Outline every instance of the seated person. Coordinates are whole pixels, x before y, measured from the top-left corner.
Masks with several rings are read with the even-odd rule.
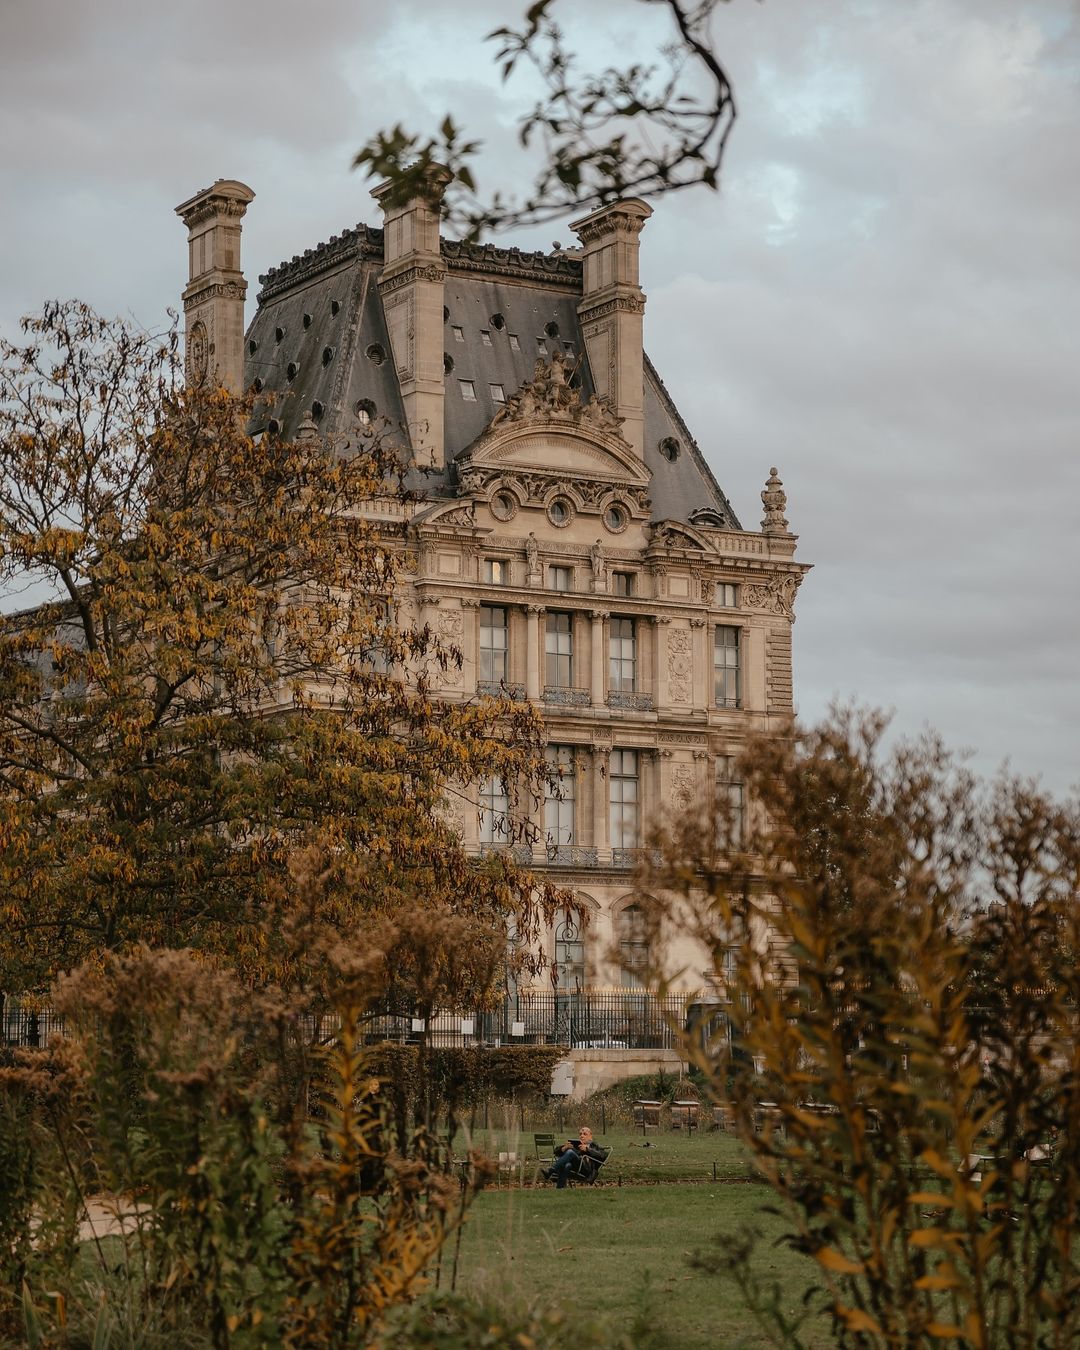
[[[579,1138],[570,1140],[558,1150],[559,1155],[551,1167],[542,1169],[541,1175],[547,1180],[555,1180],[557,1189],[566,1188],[569,1175],[576,1170],[583,1159],[596,1163],[604,1162],[608,1152],[595,1144],[591,1128],[586,1126],[581,1128]]]

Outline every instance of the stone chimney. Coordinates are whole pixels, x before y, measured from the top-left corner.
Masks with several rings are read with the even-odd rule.
[[[452,175],[444,167],[433,165],[427,180],[428,190],[402,203],[393,204],[393,183],[383,183],[372,191],[384,213],[384,262],[379,288],[405,411],[409,439],[417,464],[439,468],[444,465],[444,266],[441,259],[439,229],[441,200]]]
[[[583,298],[578,306],[596,393],[623,421],[622,433],[641,458],[644,454],[643,319],[645,297],[639,285],[639,234],[653,210],[642,200],[631,197],[603,207],[570,226],[578,235],[584,248]]]
[[[247,285],[240,268],[241,221],[255,193],[241,181],[220,179],[175,209],[188,229],[189,251],[189,282],[182,295],[185,317],[185,365],[188,382],[199,384],[212,380],[235,394],[244,391],[244,303]]]

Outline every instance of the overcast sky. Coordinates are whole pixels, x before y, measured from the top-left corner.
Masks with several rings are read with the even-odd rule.
[[[740,110],[719,196],[703,191],[660,203],[642,238],[647,347],[746,527],[758,528],[761,490],[771,464],[779,465],[802,558],[816,565],[800,592],[795,639],[797,701],[803,718],[816,719],[838,695],[893,709],[902,732],[933,725],[988,772],[1005,758],[1060,792],[1080,781],[1080,571],[1078,405],[1080,382],[1080,8],[1069,0],[733,0],[716,15],[715,42],[734,82]],[[532,91],[524,80],[500,86],[482,35],[521,12],[525,0],[394,0],[177,0],[0,0],[0,326],[9,337],[19,316],[50,298],[74,296],[155,325],[186,282],[185,233],[172,208],[217,177],[239,177],[257,192],[243,234],[251,316],[258,272],[377,212],[350,157],[371,132],[399,120],[424,130],[449,109],[489,147],[481,178],[511,190],[527,181],[513,128]],[[636,0],[563,1],[574,39],[592,63],[649,51],[665,34],[654,11]],[[572,236],[559,224],[507,241],[543,248]]]

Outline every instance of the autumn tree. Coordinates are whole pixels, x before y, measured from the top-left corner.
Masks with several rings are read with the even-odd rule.
[[[733,848],[722,801],[707,815],[677,823],[658,843],[665,859],[647,879],[654,923],[687,926],[710,952],[726,986],[725,1025],[686,1040],[687,1052],[734,1115],[741,1135],[793,1223],[795,1245],[817,1259],[821,1280],[816,1305],[831,1312],[840,1345],[1071,1346],[1078,1336],[1077,1200],[1080,1196],[1080,983],[1075,955],[1080,937],[1080,801],[1056,801],[1032,783],[1005,776],[983,789],[934,736],[885,750],[885,718],[848,711],[791,739],[763,739],[747,748],[742,767],[755,812],[744,848]],[[791,1315],[790,1301],[750,1278],[746,1246],[730,1245],[701,1263],[732,1266],[780,1345],[802,1345],[801,1314]]]
[[[482,995],[492,984],[511,920],[525,961],[541,914],[555,902],[503,857],[481,863],[467,857],[441,814],[449,787],[491,773],[529,786],[542,772],[535,715],[498,699],[455,705],[432,696],[431,670],[461,656],[440,647],[428,630],[400,631],[395,623],[395,587],[409,542],[380,519],[380,503],[401,499],[401,462],[390,437],[361,433],[349,444],[326,446],[309,424],[295,440],[246,433],[247,402],[218,389],[185,389],[178,373],[176,329],[158,335],[102,319],[79,304],[57,304],[24,324],[24,342],[0,344],[0,578],[7,604],[0,629],[0,989],[44,990],[56,972],[135,943],[223,953],[249,977],[296,977],[297,948],[282,937],[292,895],[286,862],[299,849],[317,844],[326,859],[317,918],[352,934],[361,923],[428,911],[453,922],[460,961],[436,976],[409,944],[423,923],[398,928],[398,991],[410,999],[420,970],[440,994]],[[13,612],[11,596],[22,587],[26,603]]]

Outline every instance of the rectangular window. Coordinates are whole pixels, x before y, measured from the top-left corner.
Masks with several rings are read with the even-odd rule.
[[[612,573],[612,593],[617,596],[633,596],[633,573],[616,571]]]
[[[630,987],[639,987],[645,983],[652,963],[648,929],[645,913],[639,904],[631,903],[618,914],[615,926],[619,941],[620,963],[624,983]]]
[[[567,566],[559,566],[553,565],[548,567],[548,583],[549,589],[565,592],[572,591],[572,569]]]
[[[567,746],[548,746],[545,753],[550,777],[547,784],[545,806],[545,823],[546,843],[550,849],[575,844],[575,779],[573,749]]]
[[[489,384],[489,391],[492,399],[495,403],[504,404],[506,400],[503,384]]]
[[[741,628],[720,624],[715,631],[714,654],[714,678],[715,706],[723,708],[739,708],[741,703],[740,640]]]
[[[548,349],[546,338],[541,337],[536,338],[538,354],[547,355]]]
[[[568,689],[573,687],[573,648],[572,615],[564,612],[548,612],[546,619],[545,658],[545,683],[547,687]]]
[[[490,347],[492,344],[491,335],[489,330],[480,330],[480,334],[483,345]]]
[[[573,342],[564,342],[564,349],[566,353],[573,355],[575,350]]]
[[[464,336],[463,327],[455,325],[452,325],[452,331],[454,340],[458,342],[465,342]]]
[[[503,584],[509,583],[509,562],[504,559],[496,559],[488,558],[483,560],[483,580],[488,583]]]
[[[739,847],[743,844],[745,836],[745,786],[736,776],[736,757],[732,755],[719,755],[716,762],[716,784],[719,831],[718,845]]]
[[[479,613],[479,681],[484,684],[500,684],[507,680],[508,629],[506,609],[501,607],[481,606]]]
[[[609,776],[611,846],[617,849],[636,848],[639,841],[639,768],[637,751],[614,749],[611,754]]]
[[[635,627],[633,619],[616,617],[610,620],[609,652],[609,687],[611,691],[622,692],[633,692],[636,685],[636,646]]]
[[[473,381],[461,379],[459,383],[462,398],[465,401],[476,402],[475,386]]]
[[[717,582],[715,593],[715,603],[719,606],[733,608],[738,607],[738,586],[732,583]]]
[[[509,339],[509,346],[512,351],[520,351],[520,345],[518,336],[512,333],[508,335]]]
[[[498,777],[492,776],[481,781],[479,796],[479,839],[482,844],[496,845],[505,843],[509,835],[508,808],[508,800],[505,785]]]

